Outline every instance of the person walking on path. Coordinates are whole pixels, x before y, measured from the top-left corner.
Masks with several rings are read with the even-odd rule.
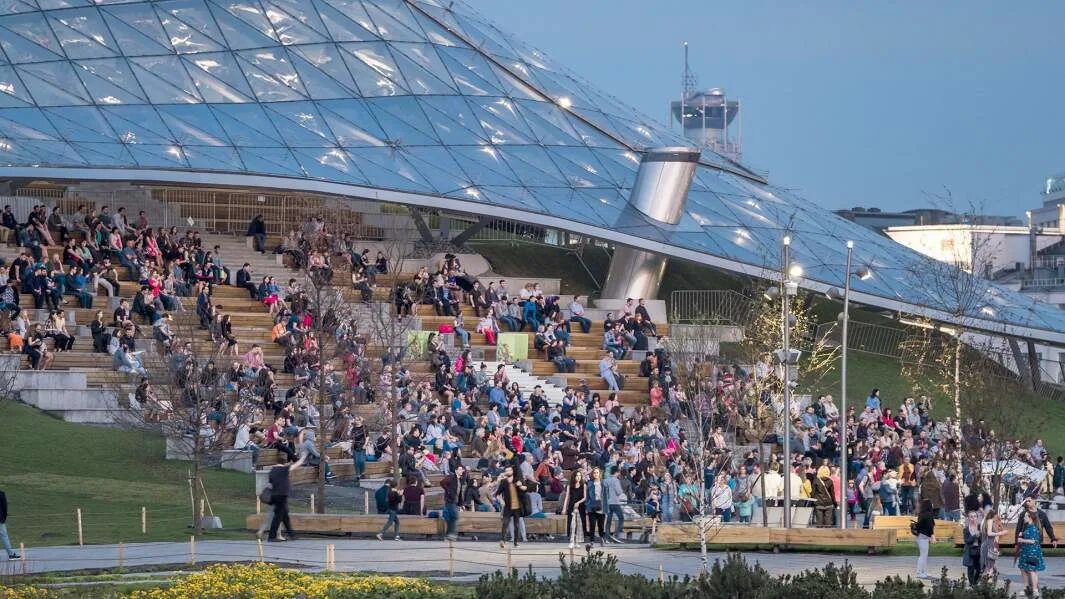
[[[8,514],[8,505],[6,496],[4,492],[0,489],[0,541],[7,553],[9,560],[19,559],[21,557],[12,547],[9,537],[6,525]]]
[[[963,556],[962,563],[967,569],[967,579],[970,587],[975,587],[979,579],[982,567],[981,554],[981,521],[978,511],[967,514],[966,522],[963,528]]]
[[[579,538],[583,539],[587,537],[587,518],[585,502],[587,495],[587,486],[584,481],[584,472],[579,469],[573,471],[570,481],[566,488],[563,502],[564,512],[567,516],[567,536],[569,540],[569,548],[574,548],[578,541],[578,529],[581,533]]]
[[[384,534],[394,525],[394,539],[398,541],[401,540],[398,516],[403,500],[402,494],[396,490],[396,484],[395,480],[390,478],[386,482],[383,488],[386,489],[385,494],[385,510],[388,517],[380,532],[376,535],[376,539],[384,541]]]
[[[996,510],[989,510],[984,519],[981,526],[981,562],[982,572],[985,577],[992,578],[997,575],[996,561],[1000,554],[999,538],[1007,533]]]
[[[610,471],[607,479],[603,483],[603,489],[607,507],[606,528],[605,535],[608,542],[617,543],[623,543],[619,538],[623,535],[624,518],[623,506],[628,501],[619,481],[617,467]],[[616,534],[611,534],[610,530],[612,521],[616,522]]]
[[[269,482],[271,486],[271,499],[270,503],[273,507],[274,512],[267,541],[274,542],[281,540],[294,540],[294,536],[288,510],[288,499],[291,489],[290,479],[289,475],[291,471],[303,465],[306,455],[289,465],[279,465],[272,468],[269,474]],[[287,539],[278,539],[278,529],[284,523]]]
[[[913,529],[916,537],[916,541],[919,551],[919,556],[917,562],[917,570],[916,574],[917,578],[929,578],[930,576],[927,572],[927,565],[929,549],[929,543],[935,543],[933,506],[930,500],[925,499],[921,501],[919,514]]]
[[[512,467],[507,467],[498,484],[497,494],[502,504],[502,523],[500,547],[504,548],[509,525],[513,524],[513,545],[516,549],[519,545],[520,527],[520,520],[522,516],[523,503],[522,498],[526,491],[526,487],[523,480],[516,478]]]
[[[465,473],[464,465],[458,465],[454,471],[443,478],[440,482],[444,495],[444,504],[442,516],[446,524],[445,540],[458,541],[457,526],[460,514],[458,504],[461,497],[462,480]]]
[[[1046,532],[1046,536],[1050,538],[1052,544],[1056,549],[1058,542],[1054,530],[1045,512],[1038,508],[1036,501],[1033,497],[1029,496],[1024,499],[1023,504],[1025,513],[1031,513],[1034,521],[1039,529]],[[1019,518],[1015,530],[1015,536],[1020,537],[1025,527],[1023,518]],[[1042,531],[1040,535],[1042,542]]]
[[[1026,589],[1030,592],[1032,597],[1040,597],[1038,577],[1038,573],[1046,569],[1042,548],[1042,535],[1039,516],[1042,512],[1034,511],[1025,511],[1019,519],[1018,526],[1021,532],[1016,536],[1016,543],[1018,548],[1016,560]]]

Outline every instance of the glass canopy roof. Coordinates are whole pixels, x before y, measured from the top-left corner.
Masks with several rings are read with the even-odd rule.
[[[795,259],[804,266],[807,286],[842,285],[846,240],[855,240],[855,263],[872,266],[877,276],[852,285],[868,302],[888,307],[926,309],[1060,334],[1065,328],[1065,312],[988,283],[979,304],[962,307],[913,277],[928,263],[922,256],[765,181],[754,172],[706,149],[681,224],[670,226],[651,221],[626,205],[643,149],[689,143],[490,23],[462,3],[445,0],[0,0],[0,177],[6,167],[113,168],[256,174],[306,179],[400,191],[521,210],[534,222],[540,215],[569,219],[576,230],[609,230],[669,254],[700,258],[735,270],[778,267],[781,238],[790,231]]]

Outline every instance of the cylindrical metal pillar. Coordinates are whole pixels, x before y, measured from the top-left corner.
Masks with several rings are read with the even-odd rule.
[[[647,150],[643,158],[630,197],[631,206],[653,220],[668,224],[677,224],[681,220],[689,189],[697,167],[700,152],[698,148],[670,147]],[[666,264],[666,257],[654,253],[620,246],[615,250],[600,297],[612,299],[637,298],[656,298]]]

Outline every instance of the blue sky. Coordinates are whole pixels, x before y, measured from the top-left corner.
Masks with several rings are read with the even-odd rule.
[[[1065,2],[963,0],[923,3],[884,3],[829,0],[802,3],[779,1],[690,2],[633,0],[467,0],[495,23],[657,120],[665,122],[668,102],[679,94],[683,40],[691,44],[691,62],[701,87],[722,87],[743,102],[745,163],[769,173],[772,182],[794,189],[828,209],[857,206],[905,209],[933,204],[927,194],[949,189],[959,209],[981,205],[987,213],[1019,215],[1040,202],[1039,190],[1046,175],[1065,171]]]

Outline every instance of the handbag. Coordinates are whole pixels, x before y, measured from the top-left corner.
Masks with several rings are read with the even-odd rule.
[[[268,485],[259,493],[259,499],[263,504],[272,505],[272,485]]]

